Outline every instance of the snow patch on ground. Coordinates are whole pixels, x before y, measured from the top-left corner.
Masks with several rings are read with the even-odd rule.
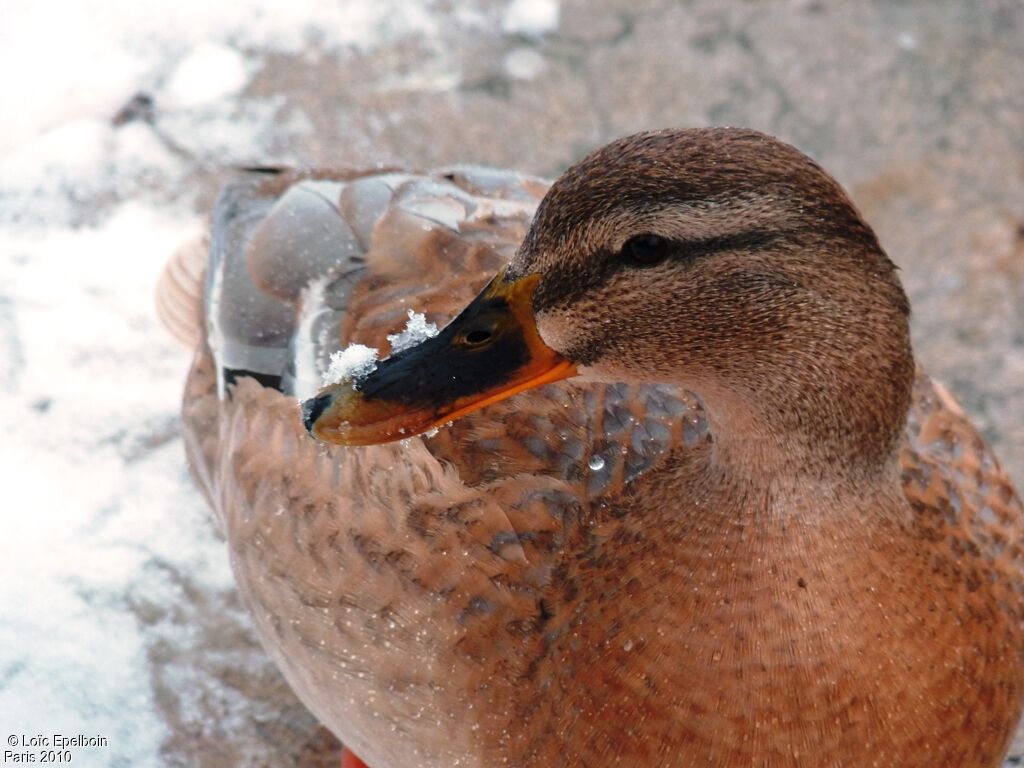
[[[558,0],[513,0],[507,8],[503,22],[503,30],[508,33],[537,37],[555,31],[558,27],[560,8]]]
[[[208,105],[233,95],[242,90],[248,82],[252,68],[238,51],[222,44],[204,41],[191,50],[188,54],[176,67],[162,90],[162,104],[171,109],[191,109]]]
[[[404,36],[437,34],[437,23],[428,0],[349,0],[333,3],[305,0],[269,5],[261,0],[237,0],[229,4],[202,0],[162,0],[140,3],[129,0],[83,0],[76,2],[37,2],[13,0],[5,6],[4,23],[0,28],[0,72],[6,72],[0,105],[4,119],[0,126],[0,154],[64,123],[69,115],[108,119],[134,91],[156,88],[176,63],[180,67],[175,74],[194,83],[198,75],[195,65],[214,62],[218,69],[213,85],[236,84],[241,68],[224,51],[225,47],[241,58],[251,48],[298,54],[312,46],[334,51],[349,47],[368,51],[382,42]]]
[[[542,74],[546,67],[546,62],[541,54],[531,48],[517,48],[506,55],[504,59],[504,67],[511,78],[522,80],[533,80]]]
[[[0,326],[9,357],[0,374],[4,398],[0,460],[5,476],[5,527],[0,542],[0,672],[0,721],[13,733],[59,732],[101,734],[111,743],[103,750],[75,754],[84,765],[155,764],[164,726],[155,709],[146,668],[146,645],[139,625],[125,603],[132,591],[156,595],[166,588],[161,573],[147,573],[146,564],[158,560],[190,571],[204,586],[223,587],[230,583],[225,557],[195,491],[188,484],[180,447],[177,402],[189,354],[173,345],[152,314],[152,288],[167,253],[198,226],[198,218],[130,202],[99,226],[34,233],[0,229],[0,282],[9,292]]]
[[[54,226],[93,223],[94,206],[82,206],[85,200],[105,201],[151,196],[150,190],[154,184],[176,184],[185,174],[185,166],[147,126],[136,122],[114,130],[107,121],[89,117],[75,118],[27,143],[0,159],[0,224],[32,226],[42,231]]]

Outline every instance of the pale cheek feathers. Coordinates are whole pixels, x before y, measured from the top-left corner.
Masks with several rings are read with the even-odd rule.
[[[544,343],[574,363],[587,366],[594,364],[601,355],[606,346],[608,334],[622,331],[611,326],[609,315],[601,313],[599,304],[589,300],[583,300],[575,303],[569,307],[546,310],[537,317],[538,331]]]
[[[605,369],[627,369],[635,363],[633,351],[648,356],[653,352],[647,348],[653,340],[643,331],[647,329],[659,336],[666,334],[663,325],[668,319],[666,308],[653,299],[659,295],[647,286],[636,286],[620,280],[614,280],[600,290],[579,298],[567,306],[558,306],[543,310],[537,316],[537,329],[544,343],[577,364]]]
[[[573,343],[574,330],[566,312],[557,310],[548,310],[536,318],[538,332],[543,342],[552,349],[564,355],[571,350]]]

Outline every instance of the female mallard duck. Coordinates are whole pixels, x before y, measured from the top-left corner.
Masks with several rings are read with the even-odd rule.
[[[373,768],[429,766],[996,766],[1006,751],[1024,696],[1024,511],[1005,474],[950,396],[913,367],[906,300],[893,265],[838,184],[801,152],[752,130],[713,129],[649,132],[614,142],[575,165],[553,185],[508,173],[456,167],[434,173],[265,174],[227,189],[216,208],[203,310],[206,328],[184,396],[189,460],[227,536],[236,577],[263,642],[305,705]],[[331,352],[350,342],[381,348],[410,310],[447,327],[417,345],[392,335],[393,354],[364,374],[317,390]],[[163,312],[186,338],[198,315],[181,312],[194,295],[178,261],[164,280]]]

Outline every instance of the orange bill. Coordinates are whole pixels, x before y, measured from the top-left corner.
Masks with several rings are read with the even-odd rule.
[[[354,382],[346,381],[326,387],[302,405],[303,420],[310,434],[322,441],[348,445],[364,445],[381,443],[408,438],[521,392],[576,375],[576,366],[546,345],[537,331],[532,300],[539,276],[533,275],[507,282],[500,272],[455,319],[435,337],[381,361],[372,373]]]

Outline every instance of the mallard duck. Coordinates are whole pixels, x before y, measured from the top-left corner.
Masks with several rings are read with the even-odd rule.
[[[1024,688],[1024,510],[1008,478],[949,393],[915,368],[908,327],[908,303],[892,262],[837,182],[797,149],[750,129],[645,132],[613,142],[577,163],[554,183],[508,172],[458,166],[429,172],[257,172],[225,189],[214,211],[209,251],[192,250],[170,263],[161,292],[161,310],[180,337],[198,344],[183,407],[189,463],[226,536],[238,585],[266,649],[307,707],[371,768],[534,766],[992,767],[1000,764],[1021,711]],[[323,387],[332,354],[352,343],[381,351],[358,372]],[[412,344],[398,334],[410,313],[427,332]]]

